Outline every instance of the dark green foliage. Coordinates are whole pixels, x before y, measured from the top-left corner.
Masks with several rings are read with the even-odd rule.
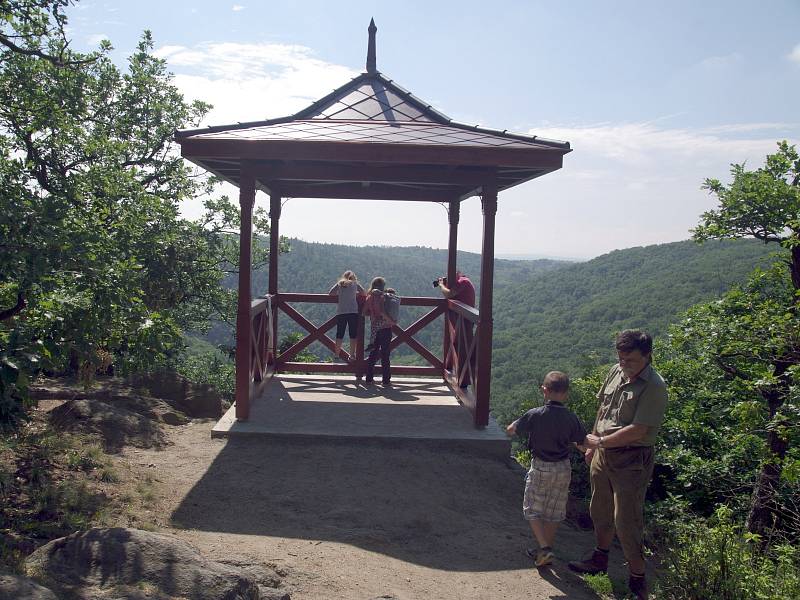
[[[295,239],[289,239],[290,251],[281,255],[279,262],[279,290],[286,292],[327,293],[345,270],[354,270],[363,288],[368,288],[372,278],[379,275],[387,278],[387,286],[395,288],[401,296],[442,296],[432,285],[432,281],[447,272],[447,251],[422,247],[391,247],[375,246],[359,247],[331,244],[311,243]],[[566,263],[552,260],[522,261],[497,260],[495,270],[495,291],[514,282],[527,280],[539,273],[555,269]],[[441,354],[443,323],[440,318],[414,337],[437,354]],[[480,256],[474,253],[458,252],[458,267],[480,288]],[[294,307],[314,323],[320,324],[335,314],[335,305],[301,304]],[[212,343],[231,345],[233,338],[233,326],[226,324],[216,324],[207,337]],[[265,294],[268,286],[268,268],[264,267],[253,272],[253,290],[255,295]],[[407,307],[401,307],[400,325],[407,326],[428,311]],[[305,332],[289,318],[281,316],[279,336]],[[395,363],[416,361],[417,354],[403,346],[393,356]],[[331,353],[317,342],[309,350],[322,359],[330,359]],[[231,288],[236,286],[236,277],[229,277],[225,284]]]
[[[232,295],[219,284],[228,265],[238,263],[237,250],[228,233],[239,229],[239,210],[225,197],[208,199],[216,181],[194,173],[171,142],[175,129],[197,125],[210,106],[201,102],[187,103],[173,84],[164,61],[152,55],[154,43],[149,32],[145,32],[123,72],[111,61],[108,41],[89,54],[72,52],[65,36],[66,19],[61,12],[68,2],[53,0],[28,0],[0,3],[0,423],[12,424],[24,413],[25,377],[40,370],[78,372],[85,380],[113,365],[118,373],[166,362],[181,349],[182,329],[204,329],[211,317],[226,318],[235,306]],[[179,201],[204,196],[206,213],[199,223],[178,218]],[[255,214],[256,232],[268,232],[262,211]]]
[[[791,392],[772,415],[765,403],[764,394],[777,385],[773,362],[795,345],[800,335],[800,321],[795,313],[785,308],[794,302],[787,266],[780,264],[767,271],[757,271],[744,286],[736,287],[718,301],[694,306],[680,323],[671,328],[669,339],[658,348],[661,371],[670,386],[670,401],[662,436],[664,447],[658,460],[664,465],[662,486],[669,492],[684,498],[693,512],[706,516],[719,504],[728,504],[742,520],[749,510],[751,490],[764,463],[772,460],[767,437],[768,431],[777,431],[787,447],[786,455],[779,459],[784,472],[770,505],[777,521],[770,524],[773,530],[793,538],[800,535],[797,498],[800,493],[800,454],[797,449],[800,436],[796,426],[800,412],[797,393],[797,368],[791,370]]]
[[[741,241],[714,241],[701,246],[688,241],[616,251],[587,262],[569,265],[498,290],[495,300],[492,399],[493,412],[505,424],[517,416],[520,401],[535,393],[545,373],[550,370],[563,370],[574,376],[589,372],[593,367],[614,362],[613,337],[619,330],[633,327],[644,328],[658,338],[687,309],[698,302],[719,296],[735,283],[743,281],[756,265],[768,263],[772,252],[761,243]]]
[[[761,553],[756,539],[737,526],[729,510],[721,507],[708,522],[676,522],[672,524],[670,540],[664,561],[666,567],[657,584],[657,597],[666,600],[792,600],[800,597],[800,553],[797,548],[784,544],[777,545],[767,554]]]

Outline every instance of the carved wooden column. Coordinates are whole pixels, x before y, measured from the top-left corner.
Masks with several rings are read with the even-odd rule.
[[[245,420],[249,417],[250,399],[251,351],[252,338],[251,309],[252,214],[255,197],[255,177],[251,168],[246,164],[241,164],[239,195],[241,215],[240,223],[238,293],[236,332],[236,360],[235,367],[236,379],[235,402],[235,413],[237,420]]]
[[[456,200],[452,200],[449,204],[448,216],[449,224],[448,259],[447,271],[446,275],[448,279],[448,287],[456,280],[458,227],[460,215],[460,201]],[[451,322],[449,310],[446,309],[444,315],[443,358],[443,366],[446,371],[448,368],[455,369],[455,361],[448,366],[447,357],[451,343]]]
[[[457,251],[458,229],[460,214],[460,201],[454,200],[449,202],[449,231],[448,254],[448,261],[447,274],[449,285],[456,280],[457,261]]]
[[[278,193],[273,191],[270,196],[270,241],[269,270],[268,293],[273,296],[273,323],[270,325],[273,327],[272,336],[272,355],[277,360],[278,340],[278,316],[277,305],[278,283],[279,233],[279,221],[281,214],[281,197]]]
[[[474,417],[474,422],[477,427],[484,427],[488,424],[490,395],[492,348],[493,320],[492,311],[494,256],[495,220],[497,208],[497,185],[493,182],[483,187],[482,199],[483,217],[483,233],[481,257],[481,275],[478,332],[476,398],[476,407]]]

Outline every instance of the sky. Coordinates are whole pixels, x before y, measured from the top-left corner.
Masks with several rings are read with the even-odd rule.
[[[689,239],[703,212],[714,208],[717,200],[700,187],[708,176],[728,182],[731,162],[758,168],[780,139],[800,143],[800,1],[674,0],[472,1],[284,1],[140,0],[136,2],[85,0],[68,9],[69,35],[76,50],[94,49],[102,38],[112,41],[114,58],[122,67],[145,29],[152,30],[158,55],[166,60],[176,85],[188,99],[203,99],[215,106],[202,125],[219,125],[291,115],[365,70],[368,20],[374,17],[377,27],[377,66],[381,72],[456,121],[568,141],[573,149],[560,170],[499,194],[495,249],[497,255],[530,255],[587,259],[618,249]],[[312,241],[347,244],[447,247],[447,213],[440,204],[291,198],[282,207],[280,234]],[[458,244],[461,250],[480,252],[482,220],[479,198],[463,202]],[[199,200],[182,206],[187,218],[200,215]],[[259,193],[256,205],[268,207],[268,198]]]

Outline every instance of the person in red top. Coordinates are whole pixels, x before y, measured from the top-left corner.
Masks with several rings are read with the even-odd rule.
[[[371,384],[374,380],[374,367],[379,357],[382,365],[382,382],[384,386],[389,386],[391,377],[390,364],[390,344],[392,336],[392,327],[395,323],[385,310],[384,297],[385,281],[383,277],[375,277],[372,281],[367,297],[362,310],[363,314],[370,317],[373,341],[371,350],[367,359],[366,370],[366,382]]]
[[[475,307],[476,297],[475,287],[469,278],[459,271],[456,271],[456,279],[452,286],[448,287],[446,278],[439,278],[438,281],[440,290],[446,298],[459,301],[471,307]]]
[[[455,300],[474,308],[476,299],[475,287],[469,278],[460,271],[456,271],[456,281],[449,286],[446,278],[440,277],[438,281],[438,287],[446,299]],[[456,330],[457,340],[457,352],[460,364],[464,364],[469,349],[472,345],[473,339],[473,327],[471,322],[465,320],[465,336],[460,336]],[[460,387],[465,390],[470,383],[470,371],[466,370],[460,382]],[[476,357],[475,352],[470,352],[468,359],[471,366],[471,372],[475,373]],[[450,323],[454,328],[457,323],[457,315],[450,312]],[[452,364],[447,366],[452,369]]]

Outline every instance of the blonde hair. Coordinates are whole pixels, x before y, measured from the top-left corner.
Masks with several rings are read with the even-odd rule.
[[[358,282],[356,274],[351,270],[346,270],[339,279],[337,283],[338,285],[346,287],[350,285],[355,282],[356,283]]]

